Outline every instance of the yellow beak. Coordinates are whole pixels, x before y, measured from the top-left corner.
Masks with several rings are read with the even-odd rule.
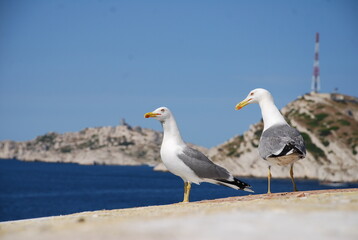
[[[147,118],[155,117],[161,114],[157,113],[150,112],[148,113],[147,113],[143,116],[146,118]]]
[[[253,98],[249,98],[249,99],[246,100],[246,99],[237,104],[235,108],[237,110],[239,110],[245,106],[249,104],[252,99]]]

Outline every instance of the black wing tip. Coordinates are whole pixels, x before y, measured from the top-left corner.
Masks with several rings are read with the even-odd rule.
[[[274,155],[276,154],[272,154],[269,156],[267,157],[279,157],[286,156],[288,152],[291,152],[289,151],[293,150],[293,152],[297,153],[303,156],[305,156],[305,151],[303,151],[296,146],[295,147],[294,143],[289,143],[287,144],[286,144],[284,148],[281,152],[281,153]]]
[[[254,192],[254,189],[253,191],[252,186],[236,178],[234,178],[235,183],[236,183],[235,185],[239,187],[242,190],[249,192]]]
[[[254,193],[254,189],[253,191],[252,186],[236,178],[235,177],[233,181],[225,180],[217,180],[220,182],[233,185],[237,187],[241,190]]]

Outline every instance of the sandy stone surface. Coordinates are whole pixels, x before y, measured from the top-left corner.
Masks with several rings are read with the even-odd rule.
[[[95,239],[151,239],[155,240],[168,239],[184,239],[188,240],[203,239],[299,239],[358,239],[358,189],[343,189],[339,190],[306,191],[302,192],[253,195],[181,204],[177,204],[126,209],[85,212],[70,215],[6,222],[0,223],[0,238],[4,240],[9,239],[13,240],[20,239],[34,240],[51,239],[84,239],[88,240]]]

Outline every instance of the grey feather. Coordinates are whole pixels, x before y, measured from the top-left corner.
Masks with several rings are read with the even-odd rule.
[[[285,148],[286,145],[290,145],[294,147],[304,157],[306,153],[306,149],[304,143],[304,141],[300,133],[296,129],[289,126],[285,124],[285,125],[279,124],[281,125],[275,125],[269,128],[263,132],[260,140],[259,147],[259,153],[262,158],[266,159],[273,154]]]
[[[202,153],[199,151],[194,149],[187,146],[186,146],[181,154],[178,155],[179,159],[181,159],[189,168],[193,170],[196,175],[201,178],[218,179],[222,179],[226,180],[230,178],[231,176],[229,172],[225,169],[215,164],[210,160]]]

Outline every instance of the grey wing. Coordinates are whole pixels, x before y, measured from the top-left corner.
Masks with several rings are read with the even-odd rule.
[[[202,153],[199,151],[194,149],[187,146],[186,146],[182,153],[178,155],[179,159],[181,159],[189,168],[193,170],[196,175],[201,178],[218,179],[229,179],[231,176],[229,172],[225,169],[215,164],[210,160]]]
[[[280,151],[284,151],[288,146],[294,147],[297,150],[305,157],[306,151],[303,139],[300,133],[296,129],[291,127],[288,125],[275,125],[264,131],[261,137],[259,145],[259,150],[260,156],[264,159],[272,155],[278,155]]]

